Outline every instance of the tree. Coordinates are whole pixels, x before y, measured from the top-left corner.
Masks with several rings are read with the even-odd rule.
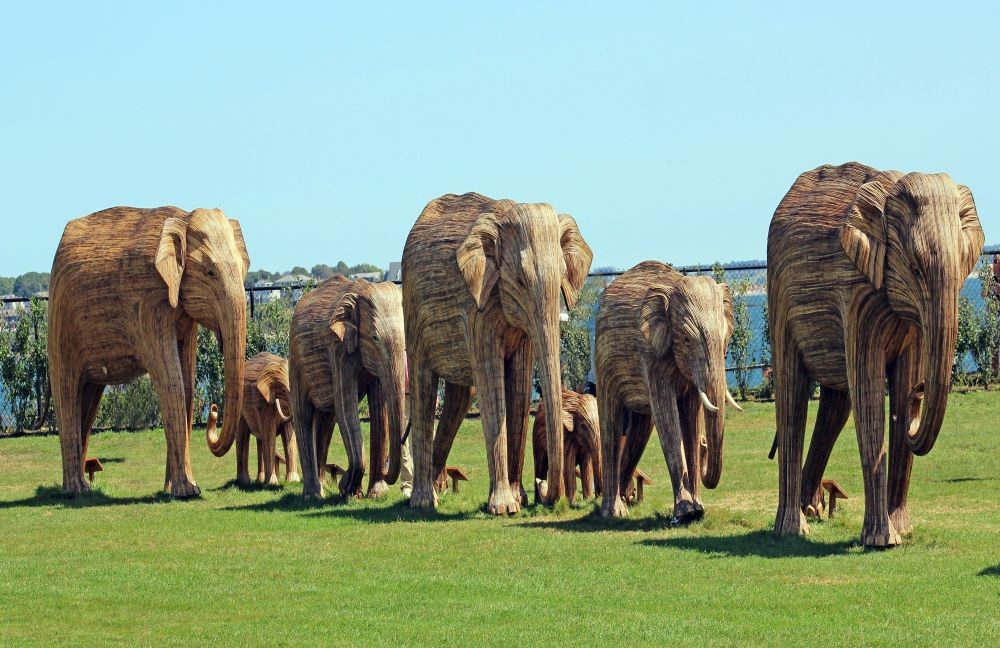
[[[345,262],[341,260],[337,264],[334,269],[334,272],[339,275],[345,276],[350,273],[350,267],[347,266]]]
[[[315,278],[319,280],[325,280],[331,278],[337,274],[333,267],[325,264],[316,264],[311,270],[310,274]]]
[[[14,277],[0,277],[0,295],[7,295],[13,293]]]
[[[17,277],[14,281],[13,288],[14,294],[21,297],[29,297],[39,292],[48,290],[50,276],[49,273],[28,272]]]
[[[256,270],[248,273],[247,277],[245,281],[245,285],[252,286],[260,281],[267,281],[276,278],[277,274],[266,270]]]
[[[296,275],[308,275],[309,273],[304,267],[296,266],[291,269],[290,273]]]
[[[383,273],[382,269],[375,265],[368,263],[359,263],[349,268],[348,274],[355,274],[376,272]]]

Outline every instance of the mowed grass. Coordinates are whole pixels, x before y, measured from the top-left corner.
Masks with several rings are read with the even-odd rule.
[[[1000,472],[998,424],[1000,393],[953,394],[944,429],[932,454],[916,460],[910,498],[915,534],[891,551],[864,551],[857,545],[863,514],[862,478],[852,423],[842,435],[827,473],[851,493],[832,521],[813,523],[810,537],[778,539],[771,535],[777,495],[777,467],[766,458],[773,434],[773,404],[753,404],[729,416],[724,474],[720,487],[705,494],[706,519],[683,529],[668,526],[670,486],[655,434],[640,466],[655,480],[643,503],[621,522],[599,519],[594,501],[554,510],[531,506],[514,517],[494,518],[482,513],[488,484],[480,422],[465,422],[449,463],[466,467],[472,479],[433,512],[409,511],[396,487],[384,501],[341,501],[332,495],[316,506],[302,503],[299,486],[242,490],[233,486],[235,454],[217,460],[206,449],[201,430],[193,438],[193,468],[203,496],[193,501],[170,501],[161,495],[166,446],[162,432],[96,434],[89,452],[105,463],[94,495],[68,500],[58,495],[60,468],[58,437],[0,439],[0,524],[0,642],[5,644],[284,645],[746,645],[997,645],[1000,640]],[[344,454],[338,440],[330,453],[342,463]],[[530,489],[530,447],[525,480]]]

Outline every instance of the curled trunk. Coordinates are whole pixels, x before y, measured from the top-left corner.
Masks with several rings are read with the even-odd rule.
[[[228,327],[222,335],[224,366],[225,396],[224,394],[225,412],[221,437],[216,434],[216,427],[211,417],[206,432],[207,443],[211,452],[218,457],[224,456],[232,446],[238,429],[243,396],[243,383],[245,364],[245,305],[242,318],[238,313],[228,321]]]
[[[919,417],[913,420],[907,435],[907,442],[912,452],[917,455],[926,455],[933,448],[941,427],[946,409],[951,382],[951,371],[957,334],[957,328],[953,326],[929,326],[929,335],[924,335],[922,348],[926,349],[921,374],[924,379],[921,390],[919,384],[910,397],[914,399],[922,398],[923,402]]]

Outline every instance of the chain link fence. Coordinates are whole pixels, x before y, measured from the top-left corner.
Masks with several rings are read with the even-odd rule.
[[[54,429],[54,411],[49,398],[47,370],[47,304],[44,297],[0,299],[0,435]],[[769,368],[771,355],[767,327],[766,265],[761,262],[736,263],[677,267],[684,275],[708,275],[731,286],[736,324],[726,360],[730,387],[739,398],[771,398],[772,384]],[[987,248],[962,290],[956,368],[956,384],[988,384],[998,379],[998,341],[1000,337],[1000,298],[990,261],[1000,248]],[[591,273],[575,307],[564,314],[561,331],[563,383],[572,390],[581,387],[591,372],[594,321],[602,292],[623,270],[609,269]],[[297,284],[283,287],[255,287],[247,289],[248,311],[247,352],[249,357],[264,350],[287,358],[289,326],[295,303],[315,284]],[[142,429],[161,426],[158,400],[147,376],[130,383],[106,388],[95,425],[97,429]],[[223,383],[222,357],[214,335],[202,328],[199,333],[195,405],[196,423],[203,423],[209,403],[222,403]]]

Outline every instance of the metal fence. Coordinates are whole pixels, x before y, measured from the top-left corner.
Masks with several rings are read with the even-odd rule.
[[[19,298],[0,299],[0,434],[13,432],[16,419],[30,420],[29,426],[52,426],[53,414],[44,396],[48,381],[40,381],[47,365],[45,350],[45,298]],[[741,349],[734,350],[732,342],[726,367],[731,387],[758,390],[767,384],[766,369],[770,362],[770,349],[766,334],[766,265],[759,261],[723,264],[683,266],[676,268],[687,276],[713,275],[730,285],[735,309],[744,309],[742,324],[746,335]],[[268,286],[246,288],[249,316],[248,351],[252,353],[265,350],[287,357],[288,326],[291,312],[299,298],[316,284],[295,284],[278,287]],[[145,376],[129,385],[109,387],[106,391],[95,428],[130,429],[159,425],[158,403]],[[966,281],[962,293],[980,312],[984,306],[981,279],[975,274]],[[618,270],[591,272],[588,282],[600,292],[624,271]],[[979,264],[988,263],[1000,248],[985,248]],[[587,326],[593,331],[596,302]],[[970,371],[976,366],[966,357],[962,361]],[[208,404],[199,401],[197,409]]]

